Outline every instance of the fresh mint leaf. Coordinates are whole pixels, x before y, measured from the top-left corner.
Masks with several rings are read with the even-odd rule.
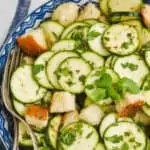
[[[92,40],[96,38],[100,35],[100,33],[95,31],[92,31],[88,33],[88,38],[87,36],[88,40]]]
[[[94,101],[100,101],[100,100],[105,98],[106,96],[106,89],[102,88],[97,88],[95,89],[90,91],[90,98]]]
[[[133,94],[136,94],[140,92],[140,89],[136,83],[132,80],[128,78],[124,77],[125,78],[121,78],[118,82],[116,87],[119,93],[120,92],[123,96],[125,93],[125,92],[129,92]]]
[[[44,65],[38,64],[37,64],[33,66],[33,74],[35,75],[42,71],[43,71],[44,67]]]
[[[95,82],[95,85],[100,88],[107,88],[112,87],[112,79],[110,75],[106,73],[103,73],[103,72],[99,74],[99,80],[98,78]]]
[[[109,97],[110,97],[114,100],[120,100],[121,98],[119,93],[113,88],[108,88],[108,93]]]
[[[114,143],[120,143],[123,139],[123,137],[118,135],[114,135],[114,136],[104,138],[106,139],[106,140],[111,142]]]

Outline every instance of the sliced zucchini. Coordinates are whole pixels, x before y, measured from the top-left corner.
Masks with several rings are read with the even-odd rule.
[[[71,124],[70,124],[62,129],[60,132],[59,145],[59,149],[72,150],[82,150],[80,149],[87,150],[93,150],[96,146],[98,142],[99,139],[98,134],[95,128],[92,126],[88,124],[81,122],[76,122]]]
[[[148,66],[149,68],[150,66],[150,51],[148,50],[146,50],[144,54],[145,60]]]
[[[118,56],[113,56],[112,60],[111,61],[111,66],[110,66],[112,69],[115,63],[118,58]]]
[[[118,74],[121,77],[119,78],[126,77],[132,80],[139,85],[139,87],[141,86],[145,78],[149,71],[147,66],[141,56],[137,55],[131,55],[129,56],[121,57],[116,60],[114,65],[114,69]]]
[[[121,23],[126,24],[133,27],[137,30],[139,41],[138,51],[139,50],[140,50],[142,45],[142,41],[143,37],[142,39],[143,35],[143,30],[142,32],[143,28],[141,21],[137,20],[132,20],[130,21],[123,22]]]
[[[136,12],[112,12],[109,17],[109,20],[113,23],[115,23],[125,21],[133,20],[140,19],[140,14]]]
[[[108,7],[107,3],[108,5],[108,0],[100,0],[100,9],[104,15],[107,15],[105,16],[109,15],[109,11]]]
[[[150,41],[150,30],[146,28],[143,28],[142,33],[142,40],[141,38],[142,42],[142,45],[144,45],[148,42]]]
[[[86,76],[91,72],[91,67],[86,61],[81,58],[77,57],[73,57],[65,60],[62,63],[59,67],[57,71],[57,75],[58,81],[60,85],[63,89],[72,93],[82,93],[84,90],[84,84]]]
[[[136,30],[136,29],[131,26],[122,24],[115,24],[108,28],[104,34],[103,39],[102,38],[104,47],[108,50],[108,51],[117,55],[122,55],[120,56],[132,54],[135,50],[136,51],[139,45],[139,39],[138,34]]]
[[[113,57],[112,55],[108,57],[107,58],[105,62],[105,67],[110,68],[111,68],[111,64]]]
[[[39,86],[35,80],[33,79],[32,74],[32,65],[25,65],[20,67],[13,73],[13,74],[11,78],[10,85],[11,91],[16,100],[17,100],[23,103],[31,103],[36,102],[42,99],[44,96],[47,90]]]
[[[58,84],[57,77],[57,71],[58,67],[66,58],[70,57],[74,57],[78,56],[78,54],[74,52],[68,51],[63,51],[55,53],[49,61],[48,60],[46,71],[47,71],[47,75],[48,79],[54,87],[56,89],[61,89],[60,85]]]
[[[107,128],[111,125],[117,122],[117,114],[115,113],[111,113],[107,115],[106,115],[102,121],[100,125],[99,130],[101,137],[103,138],[104,133]]]
[[[57,37],[58,38],[59,38],[64,29],[64,27],[60,24],[54,21],[46,21],[44,22],[40,25],[46,32],[50,32],[55,34]]]
[[[150,117],[150,106],[146,104],[142,107],[143,112],[148,116]]]
[[[94,25],[94,24],[98,23],[98,20],[94,19],[87,19],[82,21],[84,21],[84,22],[90,25]]]
[[[33,145],[32,141],[30,137],[29,133],[24,125],[24,123],[23,125],[20,121],[18,124],[18,131],[19,129],[18,134],[18,140],[20,145],[23,146],[28,147],[32,147]],[[41,133],[34,132],[37,142],[37,143],[39,147],[41,146],[46,147],[47,145],[45,139],[45,134]]]
[[[46,52],[39,56],[35,61],[33,66],[33,70],[31,71],[33,71],[33,75],[38,83],[43,87],[45,88],[52,89],[52,85],[49,81],[46,74],[46,65],[48,61],[52,56],[54,53],[49,51],[47,52]]]
[[[116,124],[112,124],[112,125],[108,127],[104,134],[104,141],[107,149],[111,150],[115,149],[122,150],[126,148],[126,149],[131,150],[145,150],[147,145],[147,139],[145,134],[142,128],[141,128],[136,124],[132,122],[128,122],[122,121],[124,122],[117,122]]]
[[[102,138],[103,138],[104,134],[108,127],[117,122],[125,121],[132,122],[134,121],[130,118],[126,117],[120,117],[116,114],[118,113],[109,113],[109,114],[105,116],[100,125],[99,131]]]
[[[94,150],[106,150],[105,145],[101,142],[99,142],[96,146]]]
[[[143,83],[142,88],[144,91],[150,91],[150,74],[147,74],[147,75]]]
[[[91,51],[88,51],[81,54],[81,55],[93,68],[97,68],[105,66],[104,65],[104,58],[96,53]]]
[[[140,9],[142,4],[142,0],[124,0],[126,1],[122,0],[109,0],[108,3],[108,8],[110,12],[119,12],[124,11],[122,12],[126,11],[131,12],[136,12],[140,11]]]
[[[50,120],[48,127],[48,134],[49,144],[55,149],[57,149],[57,144],[59,129],[61,124],[62,118],[62,116],[60,115],[58,115],[56,116]]]
[[[70,50],[74,50],[76,48],[76,44],[77,44],[75,40],[61,40],[57,42],[52,46],[51,51],[58,52],[59,51]]]
[[[19,122],[18,127],[18,140],[19,144],[23,146],[30,147],[32,146],[32,141],[30,137],[30,135],[28,131],[24,125],[23,123]]]
[[[15,110],[19,115],[24,116],[24,114],[26,109],[26,105],[17,101],[18,100],[13,99],[13,105]]]
[[[79,30],[83,30],[84,27],[88,27],[89,25],[86,23],[78,22],[76,22],[72,24],[66,28],[63,32],[61,36],[61,39],[70,39],[71,35],[75,32]]]
[[[90,48],[97,53],[103,56],[108,56],[109,54],[109,53],[103,46],[101,41],[102,37],[103,34],[108,27],[108,25],[103,23],[98,23],[96,24],[90,27],[92,28],[89,29],[88,36],[88,43]]]
[[[52,92],[51,91],[47,91],[45,95],[42,100],[42,105],[46,107],[48,107],[51,101],[52,96]]]

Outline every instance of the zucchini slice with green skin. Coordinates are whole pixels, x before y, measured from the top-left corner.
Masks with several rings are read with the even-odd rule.
[[[137,150],[145,150],[147,145],[147,139],[145,134],[142,128],[141,128],[136,124],[132,122],[128,122],[122,121],[124,122],[117,122],[116,124],[112,124],[112,125],[108,127],[104,134],[104,141],[107,149],[111,150],[116,149],[123,150],[125,146],[126,148],[127,149],[132,150],[136,149]]]
[[[117,24],[113,25],[107,29],[103,36],[103,44],[104,46],[108,51],[117,55],[122,55],[120,56],[127,55],[131,54],[136,51],[139,45],[139,39],[137,31],[134,27],[128,25],[120,24]]]
[[[98,20],[94,19],[87,19],[82,21],[84,21],[84,22],[90,25],[94,25],[94,24],[98,23]]]
[[[86,23],[80,22],[76,22],[72,24],[67,27],[63,32],[61,36],[61,39],[70,39],[70,37],[69,37],[71,33],[77,30],[82,29],[85,27],[86,27],[90,26]]]
[[[140,14],[136,12],[112,12],[109,17],[109,20],[113,23],[115,23],[125,21],[133,20],[140,19]]]
[[[33,145],[32,141],[30,137],[29,133],[24,125],[24,123],[23,125],[20,121],[18,124],[18,131],[19,129],[18,134],[18,140],[20,145],[26,147],[32,147]],[[40,133],[34,132],[37,142],[38,146],[47,146],[45,139],[45,134],[44,133]]]
[[[122,24],[125,24],[135,28],[136,29],[138,34],[139,42],[138,50],[140,50],[142,45],[143,37],[143,30],[142,32],[143,28],[142,23],[138,20],[132,20],[130,21],[122,22]]]
[[[113,55],[111,55],[108,57],[107,58],[105,62],[105,67],[107,68],[111,68],[111,64],[113,57]]]
[[[148,42],[150,41],[150,30],[146,28],[143,28],[142,31],[142,45],[144,45]]]
[[[113,68],[113,67],[115,63],[118,58],[119,57],[114,55],[111,61],[110,68],[114,69]]]
[[[39,56],[35,61],[33,67],[33,75],[36,80],[38,83],[39,84],[43,87],[45,88],[52,89],[53,87],[51,83],[49,81],[46,74],[46,65],[48,61],[52,56],[54,53],[49,51],[47,52],[46,52]]]
[[[110,12],[119,12],[124,11],[122,12],[126,11],[131,12],[136,12],[140,11],[141,6],[142,4],[142,0],[124,0],[126,1],[122,0],[108,0],[108,8]]]
[[[150,89],[150,74],[147,74],[147,75],[143,83],[142,88],[144,91],[149,91]]]
[[[90,27],[92,28],[89,29],[88,36],[88,42],[89,46],[92,50],[100,55],[104,56],[108,56],[110,53],[103,47],[102,43],[101,39],[102,41],[102,36],[105,31],[108,27],[108,25],[103,23],[98,23],[96,24]]]
[[[84,53],[80,55],[94,68],[97,68],[105,66],[104,65],[104,58],[96,53],[91,51],[86,51],[88,52],[84,52]]]
[[[150,51],[148,50],[146,51],[145,51],[144,55],[146,63],[147,63],[148,67],[150,67]]]
[[[59,129],[61,124],[62,118],[62,116],[60,115],[58,115],[56,116],[50,120],[48,127],[48,134],[49,144],[55,149],[57,149],[57,144]]]
[[[71,57],[73,58],[69,58],[65,59],[59,67],[57,71],[58,72],[57,76],[58,80],[59,83],[62,88],[63,89],[72,93],[79,94],[77,93],[82,93],[84,90],[84,85],[86,76],[91,72],[91,67],[84,59],[77,57]]]
[[[100,9],[104,15],[107,15],[105,16],[109,15],[108,2],[108,0],[100,0]]]
[[[57,37],[58,38],[59,38],[64,29],[64,27],[60,24],[58,22],[52,21],[47,21],[43,22],[40,26],[44,29],[45,29],[46,32],[49,32],[54,33]]]
[[[106,115],[102,121],[100,125],[99,130],[101,137],[103,138],[104,133],[109,126],[117,122],[117,114],[115,113],[111,113],[107,115]]]
[[[105,145],[101,142],[99,142],[96,146],[94,150],[106,150]]]
[[[13,74],[11,78],[10,85],[11,91],[15,99],[23,103],[33,103],[38,101],[42,99],[44,96],[46,92],[46,89],[39,86],[35,80],[33,79],[32,74],[32,65],[23,65],[25,66],[18,67],[18,68]]]
[[[131,56],[120,57],[115,61],[114,68],[113,66],[114,71],[116,71],[120,77],[121,78],[126,77],[132,80],[140,87],[142,84],[145,78],[149,71],[147,66],[142,57],[138,55],[129,55]]]
[[[56,52],[67,50],[75,50],[77,43],[75,40],[61,40],[57,42],[52,46],[51,51]]]
[[[117,122],[124,121],[132,122],[133,120],[131,118],[123,117],[122,118],[117,115],[119,114],[115,113],[110,113],[104,117],[100,125],[99,130],[101,136],[103,139],[104,134],[108,127]]]
[[[143,112],[148,116],[150,117],[150,106],[147,104],[145,104],[142,108]]]
[[[77,53],[70,51],[63,51],[55,53],[49,61],[48,60],[46,71],[47,71],[47,75],[48,79],[51,83],[55,89],[61,89],[61,87],[58,82],[57,77],[57,70],[59,66],[66,58],[73,57],[77,57],[78,55]]]
[[[76,122],[71,124],[70,124],[62,129],[60,132],[59,143],[59,149],[68,150],[93,150],[96,146],[98,142],[99,138],[99,136],[95,128],[92,126],[83,122]]]
[[[26,109],[26,105],[17,101],[18,100],[13,99],[13,105],[16,112],[20,115],[24,117],[24,114]]]

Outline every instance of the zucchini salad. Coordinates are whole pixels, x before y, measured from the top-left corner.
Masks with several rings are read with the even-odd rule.
[[[12,75],[10,85],[14,109],[32,128],[36,138],[39,150],[135,150],[150,150],[150,74],[149,70],[150,64],[150,6],[141,0],[101,0],[99,4],[89,3],[81,7],[72,2],[64,3],[58,6],[53,12],[51,17],[44,21],[35,29],[17,38],[18,45],[22,50],[24,54],[19,66]],[[18,124],[18,142],[23,149],[32,149],[33,144],[28,131],[20,121]]]

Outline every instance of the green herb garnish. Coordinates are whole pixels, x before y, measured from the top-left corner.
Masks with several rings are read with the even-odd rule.
[[[132,71],[136,71],[138,69],[138,65],[131,63],[128,62],[124,64],[123,63],[121,64],[123,68],[128,68]]]
[[[44,65],[38,64],[37,64],[33,66],[33,74],[35,75],[44,70]]]
[[[125,77],[123,78],[121,78],[118,82],[116,86],[116,87],[119,93],[120,92],[122,96],[123,94],[124,96],[125,92],[129,92],[133,94],[136,94],[140,92],[140,89],[136,83],[132,80]]]
[[[106,140],[111,142],[114,143],[119,143],[123,140],[123,136],[115,135],[113,136],[104,138],[106,139]]]

